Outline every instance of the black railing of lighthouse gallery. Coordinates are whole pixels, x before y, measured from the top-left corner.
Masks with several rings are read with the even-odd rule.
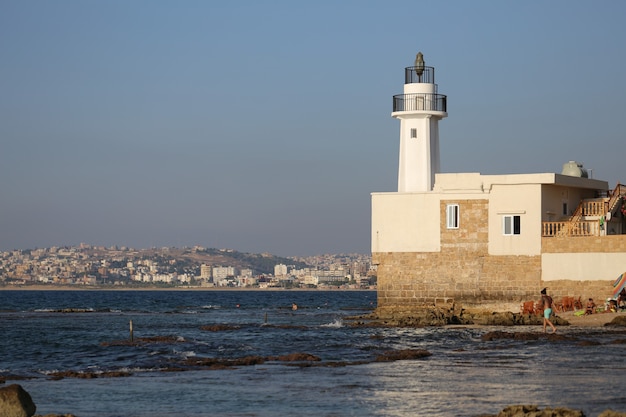
[[[447,97],[443,95],[431,93],[414,93],[410,94],[402,94],[393,96],[393,112],[408,111],[432,111],[447,112]],[[405,68],[405,84],[425,83],[430,84],[435,84],[434,68],[424,65],[423,58],[420,53],[416,59],[416,65],[414,66]]]
[[[422,110],[427,111],[432,111],[447,112],[447,96],[439,94],[421,93],[414,93],[412,94],[402,94],[393,96],[393,112]]]

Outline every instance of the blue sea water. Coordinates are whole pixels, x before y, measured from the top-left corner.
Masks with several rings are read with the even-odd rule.
[[[32,395],[38,414],[72,413],[80,417],[253,416],[473,416],[497,412],[510,404],[535,404],[541,407],[569,407],[583,410],[588,417],[609,409],[626,412],[626,332],[606,329],[559,327],[559,333],[568,336],[560,341],[541,336],[536,340],[482,340],[481,335],[496,330],[511,332],[542,332],[538,326],[508,328],[461,326],[426,328],[389,328],[353,326],[347,317],[366,314],[376,306],[376,293],[372,291],[40,291],[11,291],[0,291],[0,374],[10,383],[19,383]],[[213,358],[224,361],[256,356],[265,358],[303,352],[320,358],[318,362],[294,363],[277,360],[213,369],[195,365],[190,361]],[[421,359],[380,362],[374,360],[380,353],[408,349],[425,349],[433,355]],[[54,373],[66,371],[93,378],[53,378]],[[125,372],[128,376],[106,378],[107,372]],[[129,323],[133,323],[134,344],[124,343],[130,338]],[[292,303],[298,304],[298,311],[291,310]]]

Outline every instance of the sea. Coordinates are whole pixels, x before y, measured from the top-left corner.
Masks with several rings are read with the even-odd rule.
[[[224,290],[188,290],[66,291],[0,290],[0,376],[6,379],[4,386],[17,382],[31,395],[39,414],[71,413],[79,417],[322,416],[475,416],[497,413],[510,404],[533,404],[542,407],[565,407],[583,410],[586,416],[596,416],[606,409],[626,412],[626,331],[560,325],[555,339],[544,335],[540,326],[491,327],[483,326],[458,326],[407,328],[355,325],[355,318],[369,314],[376,306],[376,291]],[[422,351],[428,355],[395,360],[381,360],[396,352]],[[535,334],[534,338],[515,337],[516,333]],[[496,338],[484,337],[494,333],[512,336]]]

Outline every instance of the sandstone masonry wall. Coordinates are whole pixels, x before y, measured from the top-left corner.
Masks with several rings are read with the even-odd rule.
[[[372,253],[373,263],[378,264],[378,307],[380,311],[392,311],[397,314],[433,305],[460,305],[466,308],[478,308],[498,310],[518,310],[521,302],[539,299],[540,288],[549,287],[548,293],[558,302],[564,297],[580,298],[583,305],[590,296],[600,306],[612,290],[613,281],[589,281],[561,280],[542,282],[541,277],[541,256],[489,256],[488,251],[488,233],[487,226],[488,200],[450,200],[440,202],[441,251],[430,253],[397,252],[393,253]],[[626,234],[596,237],[551,237],[542,239],[542,253],[573,253],[626,252]],[[446,205],[459,203],[461,216],[459,229],[446,229]]]
[[[542,253],[605,253],[626,252],[626,235],[608,235],[606,236],[584,237],[546,237],[542,238]],[[602,305],[613,289],[612,285],[615,280],[601,281],[586,281],[564,280],[556,280],[545,283],[553,297],[557,300],[565,296],[569,297],[580,298],[584,306],[588,298],[593,298],[598,305]],[[624,270],[626,273],[626,265],[624,265]]]
[[[583,253],[596,252],[603,253],[626,252],[626,235],[608,235],[606,236],[582,237],[546,237],[542,238],[542,253]]]
[[[425,306],[459,304],[465,307],[475,307],[490,308],[487,306],[519,305],[520,300],[536,298],[541,282],[541,256],[489,256],[488,251],[488,231],[487,226],[488,200],[449,200],[440,202],[441,234],[441,251],[436,253],[372,253],[373,261],[378,264],[378,307],[383,310],[408,311]],[[457,203],[461,207],[459,229],[446,229],[446,205]]]

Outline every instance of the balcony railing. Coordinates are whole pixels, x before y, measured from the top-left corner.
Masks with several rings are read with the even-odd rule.
[[[614,190],[607,193],[608,197],[591,199],[587,199],[580,202],[571,218],[567,221],[555,222],[542,222],[542,237],[567,236],[598,236],[607,234],[601,227],[601,223],[606,221],[605,216],[615,212],[616,208],[622,200],[622,197],[626,196],[626,186],[622,185],[618,183]],[[585,218],[597,218],[593,220],[582,220]]]
[[[561,236],[566,237],[589,236],[600,236],[600,222],[597,220],[583,221],[573,222],[569,221],[555,222],[542,222],[542,237],[550,237]]]
[[[426,111],[432,111],[447,112],[447,96],[439,94],[421,93],[416,93],[412,94],[405,94],[395,95],[393,98],[393,112],[408,111],[417,111],[421,110]]]
[[[582,209],[582,216],[603,216],[606,212],[606,204],[604,199],[597,199],[595,200],[586,200],[581,203]]]

